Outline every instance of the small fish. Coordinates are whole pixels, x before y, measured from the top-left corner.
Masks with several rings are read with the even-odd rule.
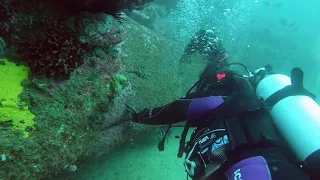
[[[265,0],[264,3],[265,6],[270,6],[270,2],[267,0]]]
[[[293,50],[297,48],[297,46],[296,45],[292,45],[292,46],[288,48],[291,50]]]
[[[297,25],[293,30],[294,32],[300,29],[300,25]]]
[[[269,30],[271,29],[265,28],[264,29],[264,33],[269,34],[270,34],[271,31]]]
[[[286,19],[282,18],[280,20],[280,24],[283,26],[287,26],[288,23]]]
[[[278,3],[274,3],[273,6],[276,7],[282,7],[284,4],[281,2],[276,2]]]
[[[291,28],[294,27],[296,25],[296,21],[292,22],[292,23],[287,26]]]

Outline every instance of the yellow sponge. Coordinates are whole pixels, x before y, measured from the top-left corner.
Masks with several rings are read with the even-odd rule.
[[[24,137],[26,138],[29,136],[29,132],[30,128],[34,129],[34,116],[29,110],[27,106],[20,100],[19,95],[23,90],[23,86],[21,84],[22,81],[28,78],[28,75],[30,71],[28,67],[22,65],[18,66],[14,63],[11,62],[6,59],[0,59],[0,124],[7,122],[13,124],[12,130],[19,131],[23,132]]]

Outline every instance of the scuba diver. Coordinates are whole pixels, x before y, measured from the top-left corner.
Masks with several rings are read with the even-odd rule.
[[[230,63],[226,61],[228,56],[220,43],[212,44],[211,42],[219,42],[212,39],[212,32],[201,29],[188,45],[183,56],[180,61],[184,61],[185,57],[195,52],[200,52],[207,56],[210,62],[198,81],[191,87],[184,97],[160,107],[145,109],[138,113],[128,106],[132,112],[131,122],[150,125],[169,125],[166,134],[158,145],[159,151],[163,151],[167,134],[172,127],[178,127],[173,124],[185,122],[184,128],[180,137],[178,155],[179,159],[186,153],[184,164],[188,176],[194,180],[203,179],[265,180],[276,179],[287,179],[294,180],[317,179],[320,175],[320,141],[315,139],[320,139],[320,107],[315,101],[315,96],[303,87],[303,71],[298,68],[291,69],[291,77],[273,73],[270,65],[251,71],[244,65],[240,63]],[[244,68],[247,73],[241,74],[228,69],[234,65],[238,65]],[[277,133],[270,131],[265,127],[265,122],[274,125]],[[190,138],[186,143],[187,134],[190,128],[195,128]],[[257,122],[261,123],[260,128],[256,127]]]
[[[315,96],[303,87],[303,73],[301,69],[295,67],[291,73],[291,79],[286,75],[272,73],[270,64],[251,73],[242,63],[231,63],[226,66],[239,65],[244,67],[249,74],[242,75],[224,68],[215,72],[216,76],[207,81],[205,90],[194,89],[201,81],[200,79],[188,92],[185,97],[158,108],[145,109],[138,113],[128,106],[132,111],[132,122],[151,125],[168,125],[168,130],[176,123],[186,121],[180,140],[178,155],[180,159],[186,153],[184,165],[189,178],[196,179],[209,179],[260,180],[281,179],[300,180],[315,179],[319,178],[320,144],[314,137],[320,137],[320,115],[320,107],[314,102]],[[267,132],[261,132],[258,137],[254,137],[248,124],[249,119],[256,121],[265,113],[270,114],[271,118],[277,119],[273,121],[289,145],[277,139],[270,138]],[[189,141],[185,142],[188,131],[191,126],[195,129]],[[166,135],[158,146],[159,151],[164,151],[164,143]],[[310,139],[303,141],[297,135],[302,135]],[[218,164],[218,168],[210,169],[212,164]],[[305,127],[311,128],[306,133]],[[294,104],[290,109],[289,104]]]

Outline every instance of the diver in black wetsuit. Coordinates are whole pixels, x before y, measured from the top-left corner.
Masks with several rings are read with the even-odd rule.
[[[268,136],[262,134],[258,141],[253,142],[245,131],[247,130],[243,124],[245,119],[255,118],[260,117],[256,115],[264,111],[262,101],[255,96],[251,81],[247,78],[229,70],[225,69],[214,73],[218,74],[209,80],[205,91],[188,92],[186,96],[162,107],[146,109],[138,113],[132,113],[132,122],[153,125],[169,125],[169,129],[172,124],[184,121],[187,122],[181,137],[178,157],[181,157],[183,153],[186,153],[185,166],[186,171],[191,179],[203,179],[268,180],[274,179],[279,180],[287,179],[294,180],[307,180],[309,178],[289,154],[286,147],[282,146],[276,141],[268,138]],[[190,127],[196,127],[189,142],[185,143],[185,137]],[[209,173],[208,168],[212,162],[221,166],[216,170]],[[163,150],[163,146],[162,148],[159,142],[159,150]]]
[[[178,155],[180,159],[186,153],[184,166],[189,177],[193,179],[210,179],[255,180],[280,180],[284,179],[297,180],[315,179],[320,178],[317,155],[312,157],[310,162],[317,165],[313,167],[300,163],[289,149],[287,145],[283,145],[280,140],[268,137],[268,132],[260,131],[259,135],[253,134],[248,125],[248,120],[255,121],[262,118],[261,114],[269,114],[270,107],[283,98],[294,95],[306,95],[315,100],[314,95],[303,88],[303,72],[298,68],[293,69],[291,76],[292,86],[288,86],[271,97],[264,101],[256,97],[255,90],[262,79],[272,74],[270,65],[251,72],[241,63],[231,63],[227,62],[228,55],[220,42],[211,30],[200,30],[189,43],[180,62],[185,61],[192,53],[197,52],[207,57],[210,63],[202,74],[198,82],[193,85],[185,96],[164,106],[155,108],[145,109],[138,113],[129,107],[132,111],[132,122],[153,125],[169,125],[167,133],[173,124],[186,121],[180,140]],[[231,65],[241,65],[249,74],[242,75],[227,69]],[[186,136],[190,127],[196,128],[191,136],[190,140],[186,143]],[[157,147],[160,151],[164,150],[165,135]],[[216,169],[209,167],[213,164],[218,165]]]

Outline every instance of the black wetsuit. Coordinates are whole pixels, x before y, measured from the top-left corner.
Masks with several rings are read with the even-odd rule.
[[[225,71],[225,78],[218,80],[213,78],[206,86],[205,91],[190,93],[185,97],[159,108],[147,109],[134,115],[133,122],[145,124],[158,125],[169,124],[186,121],[192,126],[200,129],[204,127],[210,126],[215,123],[222,124],[228,131],[228,136],[230,140],[230,149],[227,159],[217,171],[210,175],[207,179],[235,179],[252,180],[252,178],[264,180],[272,179],[279,180],[287,179],[294,180],[305,180],[309,179],[304,173],[297,163],[291,162],[292,157],[288,155],[285,147],[281,146],[273,140],[261,138],[261,140],[253,141],[249,138],[245,128],[241,122],[247,118],[256,118],[256,112],[263,111],[261,101],[256,98],[253,90],[250,84],[246,79],[240,77],[229,71]],[[195,116],[193,113],[193,104],[204,109],[198,111]],[[198,103],[202,100],[207,100],[214,103]],[[221,123],[216,121],[223,119]]]

